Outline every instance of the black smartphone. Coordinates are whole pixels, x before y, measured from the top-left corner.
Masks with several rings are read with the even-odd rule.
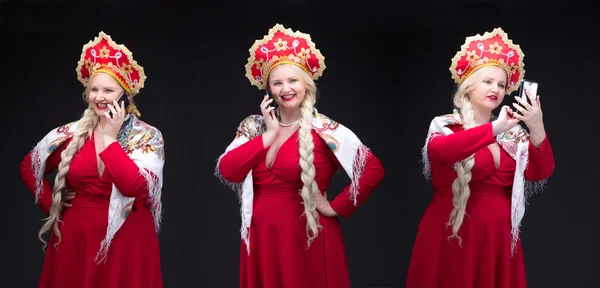
[[[129,104],[129,101],[128,96],[124,91],[117,99],[117,104],[120,106],[121,103],[124,102],[124,106],[125,110],[126,110]],[[109,110],[109,114],[112,119],[112,117],[113,115],[111,110],[110,112]]]
[[[527,95],[525,92],[527,90],[532,97],[537,97],[538,83],[534,81],[524,79],[521,84],[519,88],[519,96],[522,100],[527,101],[527,103],[531,105],[531,100]],[[522,115],[522,113],[518,111],[517,110],[518,114]]]
[[[274,98],[274,96],[273,98],[269,90],[267,89],[266,88],[266,92],[270,99],[272,99],[272,101],[269,106],[271,106],[277,108],[277,103]]]

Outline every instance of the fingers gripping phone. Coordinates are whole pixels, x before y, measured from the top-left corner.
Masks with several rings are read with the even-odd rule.
[[[524,79],[521,84],[519,88],[519,96],[531,106],[532,102],[525,92],[527,90],[530,96],[535,98],[537,97],[538,83],[534,81]],[[518,112],[517,110],[518,114],[522,115],[522,114],[519,110]]]
[[[129,101],[128,96],[125,91],[117,98],[117,104],[120,106],[123,101],[124,103],[124,107],[126,111],[129,104]],[[109,114],[112,119],[113,116],[112,111],[109,111]]]

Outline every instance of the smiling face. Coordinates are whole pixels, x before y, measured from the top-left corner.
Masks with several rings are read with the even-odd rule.
[[[305,97],[307,89],[302,83],[299,75],[297,75],[289,64],[280,64],[271,71],[269,75],[269,89],[273,98],[282,109],[290,110],[299,109]]]
[[[98,73],[92,76],[89,86],[88,100],[90,107],[92,107],[98,116],[102,118],[106,112],[111,111],[106,104],[114,104],[113,101],[117,99],[124,91],[124,90],[116,80],[111,76],[105,73]]]
[[[485,73],[477,76],[482,80],[474,84],[475,88],[469,92],[469,99],[474,108],[479,111],[484,112],[492,111],[501,104],[506,92],[507,78],[506,72],[501,68],[496,66],[492,66],[487,69],[483,70]]]

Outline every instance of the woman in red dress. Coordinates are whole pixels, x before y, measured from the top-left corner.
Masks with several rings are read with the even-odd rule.
[[[250,50],[251,54],[246,69],[249,80],[260,89],[267,89],[267,94],[260,105],[262,115],[251,115],[241,122],[234,140],[219,159],[215,174],[239,193],[241,199],[242,233],[240,264],[240,287],[261,288],[327,288],[350,287],[344,244],[337,216],[349,217],[355,209],[365,201],[385,175],[382,164],[358,138],[352,131],[313,109],[316,99],[316,87],[314,82],[325,69],[324,58],[311,40],[309,35],[287,29],[277,23],[262,40],[257,40]],[[331,178],[339,167],[343,167],[352,182],[330,203],[326,194]],[[277,103],[278,108],[268,105]]]
[[[133,102],[126,106],[142,88],[146,78],[143,68],[134,60],[130,51],[124,46],[117,44],[107,35],[100,31],[99,36],[85,45],[77,69],[78,78],[85,87],[84,99],[89,103],[80,120],[59,127],[50,131],[24,159],[20,167],[22,179],[48,217],[39,233],[40,241],[44,232],[51,231],[49,246],[44,245],[47,252],[38,287],[51,288],[113,287],[142,288],[162,287],[159,247],[157,234],[160,224],[161,207],[162,171],[164,164],[164,149],[162,136],[159,130],[139,120],[139,112]],[[62,192],[67,189],[76,195],[68,204],[64,203]],[[57,173],[53,188],[44,175],[55,170]],[[117,103],[117,98],[124,93],[128,101]]]
[[[526,92],[531,104],[519,97],[515,97],[514,110],[507,106],[502,107],[497,118],[491,114],[501,103],[505,96],[518,89],[524,75],[523,54],[519,46],[512,43],[502,29],[498,28],[491,32],[467,38],[466,43],[453,59],[450,70],[459,87],[454,97],[455,113],[436,117],[431,123],[426,143],[423,149],[424,171],[426,176],[431,176],[434,195],[420,223],[411,259],[406,288],[443,288],[515,288],[526,287],[525,267],[519,235],[520,222],[524,214],[526,197],[538,190],[554,170],[553,153],[543,125],[540,97]],[[523,121],[529,129],[529,133],[516,123]]]

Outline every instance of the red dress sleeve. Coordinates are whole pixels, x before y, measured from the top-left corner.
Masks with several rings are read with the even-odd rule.
[[[25,156],[20,165],[20,174],[22,181],[30,191],[35,198],[36,186],[36,176],[32,166],[32,162],[33,150]],[[42,190],[39,196],[39,205],[43,212],[47,215],[49,214],[52,204],[52,197],[53,189],[48,179],[44,177]],[[46,160],[46,164],[44,174],[48,174],[56,169],[60,163],[61,159],[61,154],[66,148],[71,140],[69,139],[63,143],[50,154]]]
[[[527,167],[524,173],[527,180],[533,181],[537,181],[549,178],[553,172],[555,167],[554,157],[552,149],[548,139],[548,137],[546,137],[541,144],[539,149],[534,146],[529,141],[529,146],[528,151],[529,155]]]
[[[492,122],[469,129],[459,131],[449,135],[441,135],[432,137],[427,145],[427,153],[430,161],[444,165],[451,165],[466,158],[496,141],[495,137],[493,135]],[[458,131],[460,126],[455,126]]]
[[[357,205],[355,206],[353,201],[350,198],[350,189],[351,185],[347,185],[340,194],[336,196],[330,204],[333,209],[337,214],[347,218],[361,205],[362,205],[379,184],[385,175],[383,166],[379,159],[372,153],[368,152],[365,168],[361,176],[358,180],[358,186]],[[331,150],[328,154],[332,160],[336,162],[338,166],[341,166],[339,162]]]
[[[262,139],[262,135],[259,136],[243,144],[228,152],[222,157],[218,167],[219,172],[224,179],[230,182],[237,183],[243,181],[253,167],[259,163],[265,157],[269,147],[265,147]]]
[[[114,184],[121,194],[127,197],[138,197],[142,198],[148,195],[148,184],[144,176],[140,174],[139,169],[140,169],[130,157],[125,152],[118,142],[113,142],[100,153],[98,155],[102,160],[108,172],[111,176]],[[146,170],[154,177],[156,177],[150,171]]]

